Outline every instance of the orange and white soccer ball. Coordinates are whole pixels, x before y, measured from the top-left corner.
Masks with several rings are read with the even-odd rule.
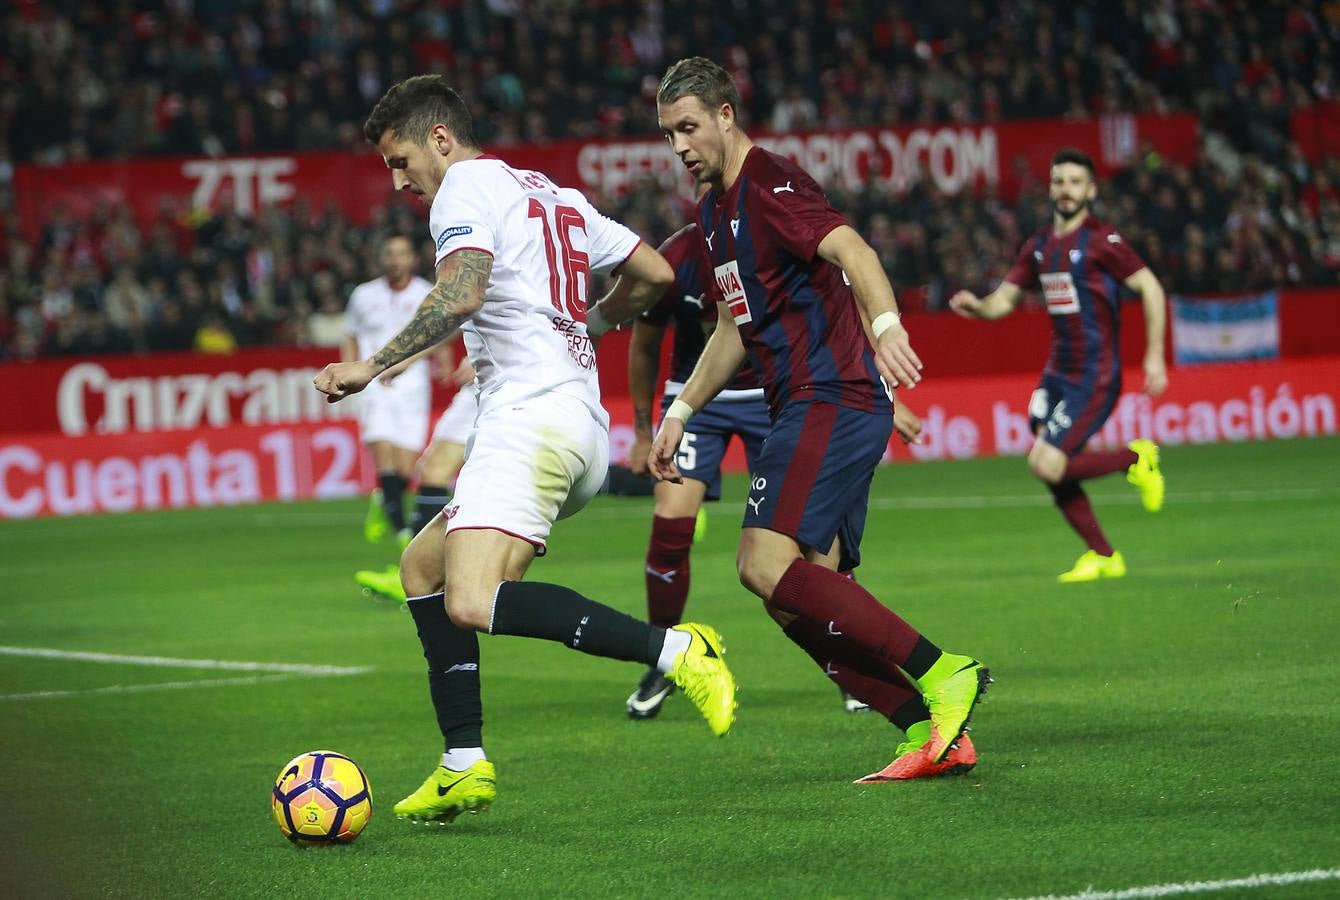
[[[285,765],[276,778],[271,796],[272,810],[281,831],[289,840],[299,845],[315,843],[350,843],[362,832],[371,817],[372,803],[370,785],[362,769],[349,757],[332,751],[318,750],[299,755]]]

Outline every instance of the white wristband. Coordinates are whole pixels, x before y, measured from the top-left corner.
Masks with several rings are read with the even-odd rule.
[[[694,411],[693,407],[680,399],[676,398],[670,405],[665,415],[665,418],[675,418],[684,422],[693,415]]]
[[[884,331],[891,327],[901,319],[900,313],[892,311],[888,311],[881,314],[874,319],[871,324],[871,330],[876,340],[878,340]]]
[[[586,329],[590,337],[599,337],[611,330],[614,326],[600,311],[598,305],[588,307],[586,315]]]

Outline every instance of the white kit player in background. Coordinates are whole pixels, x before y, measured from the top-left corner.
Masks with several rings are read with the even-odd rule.
[[[365,537],[375,544],[389,532],[397,534],[405,545],[411,535],[406,522],[404,496],[418,456],[426,443],[431,400],[428,362],[417,357],[387,369],[363,394],[360,418],[360,440],[370,448],[380,484],[371,499],[365,525]],[[383,241],[380,259],[383,275],[356,287],[350,296],[346,312],[346,336],[340,351],[343,362],[367,358],[409,323],[432,284],[412,273],[416,256],[412,242],[405,236],[390,236]]]
[[[410,531],[416,534],[428,525],[448,504],[456,477],[464,462],[479,411],[474,370],[467,357],[462,356],[457,364],[451,343],[443,343],[430,356],[439,381],[453,383],[457,393],[434,425],[429,445],[418,459],[418,482]],[[367,595],[380,597],[402,603],[407,599],[402,585],[399,565],[355,571],[355,581]]]
[[[416,76],[392,87],[375,107],[363,130],[391,168],[394,186],[431,201],[430,228],[436,247],[437,281],[410,322],[370,358],[326,367],[314,383],[333,402],[363,389],[383,371],[436,345],[460,329],[477,378],[479,410],[467,457],[448,508],[414,537],[401,560],[402,581],[428,664],[429,687],[446,750],[440,767],[394,810],[401,817],[444,819],[488,806],[496,796],[496,772],[483,751],[477,631],[553,640],[588,654],[657,666],[695,703],[716,735],[726,733],[734,719],[735,685],[716,631],[700,624],[658,629],[560,585],[521,580],[533,559],[544,552],[553,522],[582,508],[602,486],[609,463],[608,417],[600,403],[593,338],[651,306],[675,277],[667,261],[624,226],[603,216],[577,191],[559,187],[540,172],[515,169],[479,149],[466,104],[441,76]],[[632,290],[587,309],[590,272],[616,271],[636,283]]]

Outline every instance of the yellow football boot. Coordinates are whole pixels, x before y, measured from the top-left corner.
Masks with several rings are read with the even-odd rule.
[[[1091,549],[1082,554],[1071,569],[1057,576],[1058,583],[1090,582],[1105,578],[1120,578],[1126,576],[1127,568],[1120,551],[1114,551],[1111,557],[1102,556]]]
[[[1150,512],[1157,512],[1163,507],[1165,488],[1165,479],[1159,467],[1159,447],[1150,440],[1141,439],[1130,442],[1129,448],[1137,454],[1138,460],[1127,469],[1127,481],[1139,490],[1143,507]]]
[[[735,699],[736,685],[735,678],[724,662],[725,648],[718,633],[709,626],[687,623],[675,626],[669,630],[686,633],[690,636],[690,646],[674,659],[671,671],[667,675],[704,716],[714,734],[722,736],[728,732],[734,720],[737,706]]]
[[[396,817],[420,820],[450,822],[464,812],[481,813],[496,799],[496,772],[492,763],[485,759],[475,762],[465,771],[454,771],[440,765],[416,791],[394,805]]]

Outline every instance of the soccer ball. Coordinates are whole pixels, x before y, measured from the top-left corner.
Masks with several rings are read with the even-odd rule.
[[[299,755],[285,765],[276,778],[271,795],[272,810],[282,834],[296,844],[352,842],[368,824],[372,810],[370,785],[362,769],[351,759],[334,751],[318,750]]]

